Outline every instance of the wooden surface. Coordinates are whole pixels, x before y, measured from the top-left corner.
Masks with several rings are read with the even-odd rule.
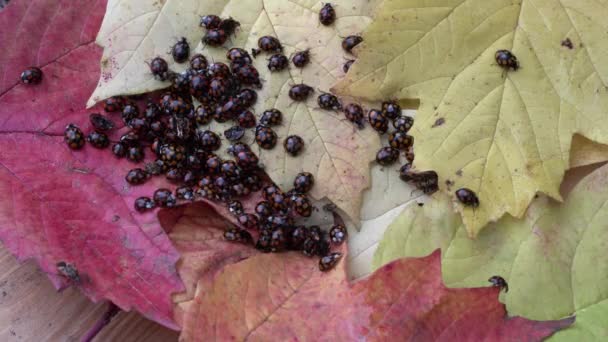
[[[46,275],[39,270],[32,261],[20,264],[6,249],[0,245],[0,341],[4,342],[21,341],[78,341],[93,324],[102,316],[106,309],[106,303],[92,303],[74,288],[67,289],[60,293],[56,292]],[[127,313],[121,312],[102,331],[94,341],[141,341],[152,342],[177,341],[178,333],[147,320],[135,313]]]

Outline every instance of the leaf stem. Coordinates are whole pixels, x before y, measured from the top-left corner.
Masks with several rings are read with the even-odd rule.
[[[114,303],[110,302],[106,311],[103,315],[88,331],[81,340],[81,342],[89,342],[93,340],[96,336],[105,326],[109,324],[113,317],[121,311]]]

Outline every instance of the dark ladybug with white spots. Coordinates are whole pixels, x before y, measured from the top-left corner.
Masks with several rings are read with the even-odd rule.
[[[262,218],[265,218],[271,215],[272,215],[273,210],[271,204],[267,201],[261,201],[256,204],[255,210],[256,214]]]
[[[307,48],[307,50],[297,52],[293,55],[291,59],[293,64],[298,68],[302,68],[306,66],[310,61],[310,52]]]
[[[258,39],[258,46],[260,50],[267,52],[280,52],[284,49],[283,48],[280,42],[277,38],[270,36],[263,36]],[[254,52],[254,58],[258,53]]]
[[[398,150],[406,150],[413,146],[414,142],[414,138],[404,132],[400,131],[393,131],[388,136],[388,141],[390,146]]]
[[[96,131],[104,133],[109,131],[114,128],[115,125],[114,122],[105,116],[98,113],[93,113],[89,115],[89,117],[90,121]]]
[[[284,147],[287,153],[294,157],[300,154],[304,147],[304,140],[300,137],[296,135],[290,135],[285,139],[284,143]]]
[[[266,126],[258,125],[256,128],[255,138],[256,142],[261,148],[266,149],[270,149],[274,148],[277,142],[277,136],[275,132],[271,128]]]
[[[245,130],[243,127],[239,126],[233,126],[224,131],[224,135],[228,141],[237,141],[241,139],[244,135],[245,134]]]
[[[330,230],[330,238],[331,242],[338,245],[343,243],[346,239],[347,235],[347,231],[345,226],[341,224],[334,224]]]
[[[176,199],[173,194],[170,190],[163,188],[159,188],[161,189],[156,190],[153,195],[153,199],[156,205],[162,208],[171,208],[176,206]]]
[[[399,171],[399,176],[401,180],[405,182],[409,182],[413,180],[412,174],[413,176],[414,172],[412,170],[412,165],[411,163],[407,163],[403,165],[402,165]]]
[[[268,126],[273,126],[280,125],[282,122],[282,112],[277,109],[273,108],[272,109],[268,109],[264,111],[260,119],[260,123],[263,125]]]
[[[127,148],[124,144],[120,143],[117,143],[112,146],[112,152],[116,157],[121,158],[125,157],[127,152]]]
[[[387,166],[392,164],[396,162],[398,158],[399,154],[398,150],[395,149],[391,147],[383,147],[377,152],[376,159],[377,163],[383,166]]]
[[[82,148],[85,144],[85,138],[83,132],[76,125],[72,124],[67,124],[64,134],[64,139],[70,148],[74,150],[78,150]]]
[[[149,177],[146,171],[140,168],[130,169],[125,177],[125,179],[129,184],[134,185],[139,185],[144,183],[148,178]]]
[[[321,109],[328,110],[341,110],[342,106],[338,99],[335,95],[327,93],[323,93],[318,96],[317,101],[318,104]]]
[[[413,148],[411,147],[405,152],[404,156],[406,160],[410,163],[413,163],[415,158],[415,156]]]
[[[110,142],[108,136],[104,133],[93,131],[87,136],[87,141],[94,147],[99,149],[103,149],[109,146]]]
[[[351,53],[353,48],[359,44],[363,41],[363,37],[355,35],[351,35],[343,39],[342,44],[342,48],[347,52]]]
[[[167,166],[174,167],[181,163],[186,157],[186,152],[184,147],[180,145],[168,144],[164,144],[159,147],[159,151],[158,156]]]
[[[29,67],[21,73],[20,78],[22,83],[25,84],[38,84],[42,81],[43,75],[43,73],[41,69],[37,67]]]
[[[122,111],[121,116],[122,119],[125,124],[128,124],[129,121],[135,118],[139,117],[140,113],[138,106],[134,103],[132,102],[128,102],[124,107]]]
[[[386,133],[388,129],[388,119],[384,116],[380,110],[374,109],[372,109],[368,111],[368,121],[373,129],[379,133],[382,134]]]
[[[244,85],[250,85],[258,87],[261,87],[261,83],[258,70],[252,65],[243,65],[234,70],[234,73],[237,79]]]
[[[258,227],[259,222],[257,216],[253,214],[247,213],[238,216],[238,220],[239,224],[240,224],[247,229],[257,229]]]
[[[401,115],[401,108],[399,104],[393,101],[386,101],[382,103],[382,112],[388,119],[393,120],[397,118],[397,117]]]
[[[314,90],[313,88],[307,85],[302,83],[303,84],[297,84],[292,86],[289,91],[289,96],[292,100],[297,101],[305,101],[309,96],[311,94],[315,91]]]
[[[220,46],[222,45],[227,41],[228,35],[225,30],[218,28],[216,29],[211,29],[206,32],[202,40],[203,43],[214,47]]]
[[[235,216],[240,216],[244,211],[243,206],[241,202],[237,200],[232,200],[228,205],[228,209],[231,214]]]
[[[294,187],[295,190],[300,193],[306,193],[311,190],[314,185],[314,177],[311,173],[307,172],[302,172],[297,174],[295,178],[293,183]]]
[[[229,66],[224,63],[220,62],[214,62],[210,64],[209,65],[207,69],[207,76],[212,77],[218,77],[227,78],[231,75],[231,71]]]
[[[194,191],[191,187],[187,186],[181,186],[183,187],[178,187],[175,192],[175,195],[177,199],[181,200],[190,201],[194,200],[195,196],[194,195]]]
[[[355,60],[347,60],[343,66],[343,71],[344,73],[348,73],[348,72],[353,64],[354,64]]]
[[[357,125],[359,129],[361,129],[365,126],[363,125],[364,119],[364,113],[363,109],[360,105],[353,103],[351,103],[346,106],[343,111],[344,111],[345,117],[351,122]]]
[[[342,253],[336,252],[335,252],[328,255],[322,257],[319,261],[319,269],[324,272],[328,271],[334,268],[342,258]]]
[[[162,58],[160,57],[154,57],[149,64],[150,70],[152,74],[153,74],[155,78],[161,81],[166,81],[169,77],[169,71],[167,62]]]
[[[461,188],[457,190],[456,190],[455,194],[458,200],[466,206],[474,207],[474,208],[479,206],[479,200],[476,194],[471,190],[467,188]]]
[[[393,124],[394,128],[398,130],[406,133],[410,130],[414,123],[414,119],[412,117],[406,116],[400,116],[395,119],[394,118]]]
[[[142,161],[144,159],[145,155],[144,149],[140,146],[129,146],[127,150],[126,156],[127,160],[132,161],[130,162],[138,163]]]
[[[143,212],[154,209],[156,206],[155,202],[150,198],[148,197],[140,197],[135,200],[134,205],[135,210],[139,212]]]
[[[289,62],[286,56],[282,54],[273,54],[268,61],[268,68],[271,72],[284,70],[288,66]]]
[[[190,46],[185,37],[181,37],[177,42],[172,48],[171,53],[173,58],[175,62],[179,63],[183,63],[187,61],[190,53]]]
[[[334,23],[334,22],[336,18],[336,14],[335,10],[332,5],[333,4],[327,3],[321,8],[321,9],[319,13],[319,20],[324,26],[328,26]]]
[[[220,17],[216,15],[205,15],[200,18],[200,26],[203,27],[208,30],[213,29],[215,29],[219,27],[222,21]]]
[[[202,149],[206,151],[214,151],[220,148],[221,144],[221,138],[214,132],[210,130],[199,130],[197,134],[198,141]]]
[[[235,228],[231,228],[233,229],[229,229],[224,232],[224,237],[227,241],[236,242],[246,243],[250,243],[254,240],[253,239],[250,233],[243,229]]]
[[[235,159],[238,166],[245,170],[257,169],[259,160],[257,156],[253,152],[249,151],[241,151],[236,154]],[[248,180],[256,184],[249,184],[251,188],[259,188],[259,184],[257,184],[257,180],[255,175],[250,175],[244,180]]]
[[[202,126],[208,124],[212,121],[213,117],[213,112],[209,106],[203,104],[203,105],[198,106],[195,111],[195,120],[197,124]]]
[[[247,108],[253,106],[257,100],[257,94],[254,90],[245,88],[246,89],[242,89],[236,96],[236,99],[239,105],[243,107],[243,108]]]
[[[185,173],[183,169],[179,168],[172,168],[167,171],[165,175],[167,180],[172,183],[177,184],[181,184],[179,183],[183,182]]]
[[[246,50],[240,48],[232,47],[234,48],[229,49],[226,55],[227,59],[233,62],[237,62],[241,64],[251,64],[252,60],[249,54]]]
[[[108,112],[117,112],[122,110],[125,104],[125,101],[123,97],[117,96],[116,97],[112,97],[105,100],[103,106],[105,111]]]
[[[290,201],[294,210],[299,216],[306,217],[310,217],[312,213],[312,205],[310,201],[306,195],[302,194],[296,194],[291,197]]]
[[[243,110],[237,117],[237,121],[239,125],[240,126],[244,128],[252,128],[256,126],[256,118],[254,114],[249,110]]]
[[[208,65],[208,62],[205,56],[201,54],[196,54],[191,57],[190,62],[190,68],[194,71],[200,72],[206,69]]]
[[[495,54],[495,59],[498,65],[505,69],[506,70],[513,69],[511,70],[517,71],[519,67],[519,63],[516,57],[513,53],[508,50],[498,50]]]
[[[487,280],[495,287],[500,287],[500,288],[505,290],[505,292],[508,292],[509,289],[508,284],[505,279],[499,276],[493,276]]]

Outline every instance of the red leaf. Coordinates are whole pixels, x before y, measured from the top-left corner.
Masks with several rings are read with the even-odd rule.
[[[276,341],[350,341],[354,340],[483,341],[511,340],[526,341],[539,340],[571,324],[573,319],[557,321],[538,322],[516,317],[507,318],[504,306],[498,302],[498,288],[448,289],[442,284],[439,251],[427,257],[416,259],[401,259],[385,266],[368,278],[352,285],[346,280],[343,263],[335,270],[323,274],[317,268],[317,263],[296,254],[260,255],[226,267],[208,290],[199,292],[194,303],[186,314],[182,338],[189,341],[231,340]]]
[[[98,81],[101,50],[95,46],[94,39],[105,10],[105,1],[40,0],[36,1],[14,1],[0,13],[0,26],[6,29],[0,32],[0,44],[4,49],[0,64],[0,166],[0,238],[9,249],[21,259],[34,257],[57,285],[66,284],[67,280],[57,274],[56,262],[62,261],[74,264],[82,276],[81,289],[94,300],[107,299],[126,310],[134,308],[151,319],[172,328],[178,328],[172,320],[173,310],[170,294],[184,289],[174,267],[179,255],[161,228],[154,213],[138,214],[133,211],[133,200],[142,195],[151,195],[161,182],[153,180],[143,186],[131,188],[123,178],[133,164],[115,159],[108,150],[100,151],[87,146],[81,151],[70,151],[62,140],[63,129],[68,122],[76,122],[86,133],[90,128],[85,103]],[[43,83],[34,87],[19,84],[19,72],[29,65],[41,66],[44,73]]]

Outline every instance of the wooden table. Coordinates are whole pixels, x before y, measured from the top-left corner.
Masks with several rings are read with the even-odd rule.
[[[60,293],[56,291],[44,273],[38,269],[34,262],[19,263],[6,249],[0,245],[0,341],[6,342],[17,341],[78,341],[85,333],[105,312],[107,304],[101,303],[92,303],[76,289],[67,289]],[[121,312],[101,332],[94,341],[177,341],[179,334],[145,319],[137,313],[127,313]]]

